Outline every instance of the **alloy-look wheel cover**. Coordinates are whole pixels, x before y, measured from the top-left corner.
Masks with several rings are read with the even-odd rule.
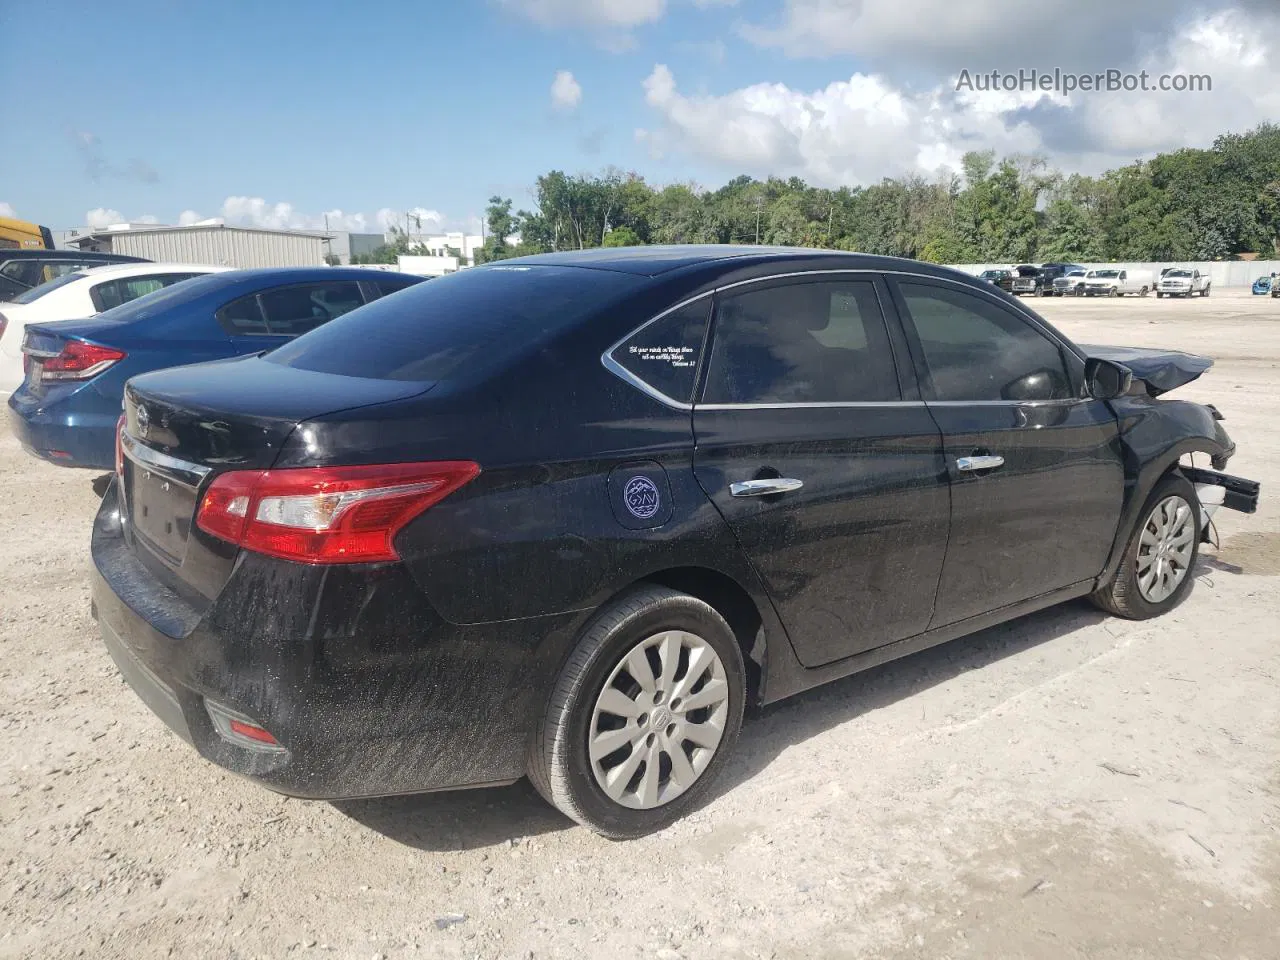
[[[714,758],[728,721],[730,691],[723,662],[709,642],[691,632],[671,630],[654,634],[636,644],[614,668],[596,700],[588,733],[588,758],[596,782],[610,799],[626,808],[645,810],[662,806],[690,789]]]
[[[1160,603],[1173,594],[1189,573],[1196,531],[1193,508],[1182,496],[1166,497],[1156,505],[1147,518],[1140,536],[1136,563],[1137,585],[1141,596],[1150,603]]]

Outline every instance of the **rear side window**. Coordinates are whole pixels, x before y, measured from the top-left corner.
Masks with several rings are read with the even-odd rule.
[[[638,379],[667,398],[682,403],[688,403],[692,396],[697,368],[711,303],[711,297],[705,297],[646,325],[611,352],[613,360]]]
[[[219,323],[229,335],[267,335],[269,331],[256,293],[231,302],[217,311],[216,316]]]
[[[168,274],[123,278],[99,284],[91,289],[90,296],[98,312],[109,310],[200,274]]]
[[[267,361],[299,368],[356,377],[413,381],[432,381],[494,368],[580,322],[619,303],[649,282],[646,278],[605,270],[570,267],[499,264],[472,268],[415,285],[401,295],[381,299],[360,310],[336,320],[268,354]]]
[[[1060,348],[1025,320],[986,298],[948,287],[903,282],[899,285],[928,366],[936,400],[956,402],[991,401],[1021,401],[1067,399],[1072,396],[1071,383]]]
[[[297,336],[310,331],[364,304],[358,281],[337,281],[294,285],[263,291],[258,295],[269,334],[283,336]]]
[[[874,285],[869,280],[800,282],[724,297],[719,306],[703,401],[710,404],[881,402],[901,399],[892,352]]]

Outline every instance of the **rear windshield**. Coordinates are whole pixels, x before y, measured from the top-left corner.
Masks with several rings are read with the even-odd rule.
[[[635,292],[647,282],[644,278],[616,272],[572,267],[511,265],[499,264],[473,268],[428,281],[348,313],[275,350],[265,358],[271,362],[312,371],[372,379],[427,381],[447,379],[460,370],[493,366]]]
[[[71,272],[27,290],[14,298],[12,302],[19,304],[28,304],[61,287],[73,282],[84,278],[85,274],[81,272]]]

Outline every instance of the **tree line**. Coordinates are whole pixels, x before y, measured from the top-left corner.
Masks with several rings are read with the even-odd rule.
[[[487,241],[476,259],[483,261],[561,250],[663,243],[740,243],[833,248],[951,263],[1139,260],[1219,260],[1251,253],[1272,257],[1280,247],[1280,126],[1266,123],[1247,133],[1221,135],[1209,149],[1182,149],[1093,176],[1063,175],[1040,157],[974,152],[964,155],[961,171],[931,178],[916,175],[886,179],[870,187],[816,188],[799,179],[738,177],[710,191],[689,183],[652,186],[639,174],[610,169],[598,175],[571,175],[555,170],[537,178],[535,210],[514,210],[511,198],[491,197],[486,213]]]

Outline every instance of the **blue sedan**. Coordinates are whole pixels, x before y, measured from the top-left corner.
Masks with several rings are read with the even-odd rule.
[[[421,281],[422,277],[365,269],[321,267],[229,271],[185,281],[87,319],[28,325],[23,346],[26,380],[8,399],[14,433],[28,452],[56,464],[107,470],[114,468],[115,429],[121,411],[124,383],[133,376],[158,369],[268,351],[349,311]]]
[[[1252,286],[1252,293],[1255,295],[1265,295],[1271,292],[1273,278],[1268,276],[1261,276],[1255,280]]]

